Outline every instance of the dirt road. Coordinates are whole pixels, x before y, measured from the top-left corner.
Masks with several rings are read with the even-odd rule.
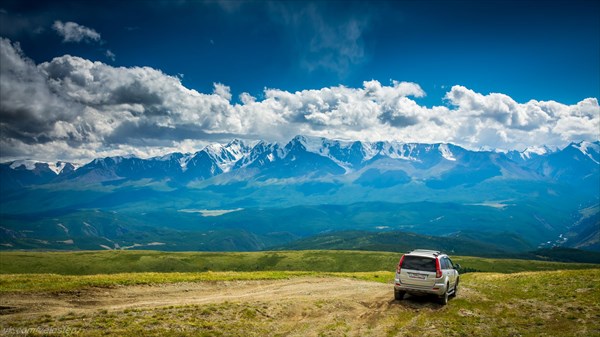
[[[184,283],[138,286],[128,286],[113,288],[95,288],[64,293],[12,294],[0,296],[0,325],[4,327],[11,326],[10,322],[42,322],[41,317],[52,326],[70,326],[81,327],[92,326],[99,316],[111,316],[118,326],[120,317],[127,313],[135,321],[145,322],[143,317],[150,315],[166,320],[163,316],[168,316],[170,327],[186,325],[189,308],[196,310],[211,308],[210,312],[204,309],[200,315],[205,322],[210,322],[225,335],[235,335],[224,322],[231,320],[238,322],[247,321],[258,325],[247,333],[259,335],[266,331],[270,335],[314,336],[321,335],[379,336],[388,334],[403,311],[428,311],[444,310],[441,306],[426,299],[417,298],[400,302],[393,300],[392,286],[388,284],[338,278],[296,278],[287,280]]]

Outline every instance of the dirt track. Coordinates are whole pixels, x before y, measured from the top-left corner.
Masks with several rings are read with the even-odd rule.
[[[1,296],[0,325],[4,326],[12,320],[33,320],[44,315],[55,317],[62,315],[92,315],[99,312],[122,312],[128,309],[149,310],[173,306],[205,306],[214,304],[239,305],[256,308],[262,316],[270,319],[270,328],[287,335],[299,335],[306,336],[323,334],[324,329],[336,335],[337,326],[332,326],[332,322],[337,322],[343,333],[350,335],[385,335],[397,315],[404,311],[429,311],[444,310],[441,306],[426,299],[416,298],[400,302],[393,300],[392,285],[355,280],[336,278],[294,278],[296,279],[269,281],[246,281],[187,283],[119,287],[110,289],[96,288],[65,293],[13,294]]]

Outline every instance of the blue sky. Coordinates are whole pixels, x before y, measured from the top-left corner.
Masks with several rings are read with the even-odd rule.
[[[600,3],[593,1],[312,1],[113,1],[0,1],[0,32],[7,56],[12,50],[18,59],[3,57],[4,78],[2,121],[4,156],[8,158],[46,154],[55,157],[87,158],[102,154],[129,152],[149,155],[184,147],[188,148],[230,137],[281,140],[299,133],[338,138],[352,138],[450,142],[469,147],[522,148],[550,144],[558,147],[571,141],[599,139],[597,100],[600,94]],[[364,83],[375,80],[382,95],[369,99],[362,111],[375,103],[377,120],[360,126],[361,112],[349,111],[342,106],[369,91]],[[86,82],[85,88],[71,86],[76,66],[111,75],[111,83]],[[193,90],[208,97],[192,104],[201,104],[206,115],[196,118],[193,106],[164,103],[176,100],[173,92]],[[31,83],[37,83],[34,98],[57,110],[21,106],[19,97]],[[126,90],[129,96],[118,102],[99,101],[89,97],[114,97],[119,83],[136,84]],[[137,75],[165,84],[160,88],[134,82]],[[131,132],[145,141],[136,143],[114,130]],[[23,81],[17,70],[38,73],[33,80]],[[156,103],[143,102],[140,93],[157,95]],[[159,71],[158,77],[135,74],[143,69]],[[443,124],[442,129],[452,128],[453,132],[442,135],[434,128]],[[93,70],[81,60],[103,63]],[[33,118],[35,123],[53,125],[29,130]],[[290,106],[271,106],[271,98],[279,104],[284,101]],[[389,89],[396,93],[393,99],[383,92]],[[333,87],[334,97],[324,98]],[[109,119],[99,122],[98,117],[110,115]],[[444,120],[450,113],[458,118]],[[343,91],[340,85],[356,91]],[[73,111],[63,116],[62,109]],[[17,86],[24,90],[5,89]],[[211,100],[221,97],[227,102]]]

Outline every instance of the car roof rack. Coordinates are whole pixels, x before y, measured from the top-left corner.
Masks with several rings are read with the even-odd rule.
[[[434,250],[420,249],[416,249],[409,252],[410,253],[429,253],[435,255],[433,256],[437,256],[443,254],[439,251]]]

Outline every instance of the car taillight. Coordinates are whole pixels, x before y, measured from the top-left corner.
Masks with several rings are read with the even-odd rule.
[[[441,278],[442,276],[442,272],[439,259],[436,259],[436,278]]]
[[[404,259],[404,255],[403,255],[400,260],[397,267],[397,273],[400,273],[402,265]]]

